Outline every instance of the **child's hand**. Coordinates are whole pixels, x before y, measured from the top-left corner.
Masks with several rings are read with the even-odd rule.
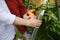
[[[31,9],[33,10],[28,10],[26,14],[23,15],[24,20],[25,19],[36,18],[37,15],[35,9]]]

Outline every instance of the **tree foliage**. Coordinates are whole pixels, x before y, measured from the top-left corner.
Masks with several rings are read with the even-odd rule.
[[[60,21],[58,19],[57,13],[58,15],[57,10],[56,4],[52,4],[54,5],[47,3],[49,4],[43,5],[44,9],[46,6],[47,10],[46,9],[45,14],[42,19],[42,24],[37,33],[35,40],[60,40]],[[43,8],[41,7],[43,6],[36,8],[35,8],[35,4],[32,8],[33,8],[36,9],[37,13],[40,13]],[[28,0],[24,1],[24,2],[26,6],[27,8],[29,4],[30,3],[26,1]],[[27,2],[27,3],[26,4],[26,2]]]

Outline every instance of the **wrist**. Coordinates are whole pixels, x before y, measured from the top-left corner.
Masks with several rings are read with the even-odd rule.
[[[23,25],[28,26],[28,21],[29,20],[25,19],[24,18]]]

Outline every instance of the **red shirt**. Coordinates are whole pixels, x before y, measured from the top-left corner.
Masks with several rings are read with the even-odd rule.
[[[23,0],[6,0],[7,5],[11,13],[19,17],[23,17],[23,16],[27,11],[22,1]],[[24,34],[26,30],[27,29],[23,26],[20,25],[18,26],[17,27],[21,34]]]

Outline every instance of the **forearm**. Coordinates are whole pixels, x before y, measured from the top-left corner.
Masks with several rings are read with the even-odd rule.
[[[12,24],[17,25],[25,25],[26,27],[27,23],[27,20],[25,19],[19,18],[21,17],[16,17],[14,23]]]

